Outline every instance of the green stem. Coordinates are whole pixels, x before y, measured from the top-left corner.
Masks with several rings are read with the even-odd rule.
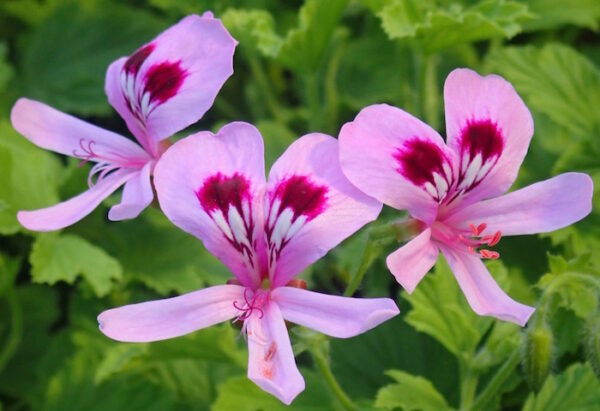
[[[351,279],[344,293],[344,296],[352,296],[356,291],[360,285],[368,269],[381,252],[381,248],[378,243],[373,240],[370,237],[367,242],[366,246],[363,252],[362,258],[358,268],[356,272]]]
[[[0,353],[0,374],[6,365],[10,360],[18,347],[21,339],[23,322],[22,310],[15,292],[12,288],[6,291],[6,296],[9,307],[11,319],[11,328],[6,342]]]
[[[460,381],[460,409],[465,410],[469,409],[472,403],[475,396],[478,381],[478,377],[476,373],[474,373],[468,362],[463,360],[459,362]]]
[[[319,90],[318,81],[316,73],[310,73],[305,76],[306,88],[306,95],[309,111],[309,127],[311,131],[319,131],[321,126],[321,105],[319,95]]]
[[[310,350],[311,353],[315,362],[316,367],[324,379],[332,393],[346,410],[351,411],[358,411],[357,407],[350,398],[343,390],[339,384],[330,368],[328,361],[324,355],[316,350]]]
[[[420,61],[420,72],[419,77],[420,83],[421,111],[426,122],[428,124],[435,129],[439,129],[440,125],[440,118],[439,113],[440,101],[437,80],[437,56],[430,54],[424,54]]]
[[[483,410],[487,409],[486,407],[489,403],[497,394],[499,390],[520,362],[521,355],[519,346],[517,347],[488,383],[487,385],[477,397],[468,410],[470,411]]]
[[[285,123],[285,117],[280,107],[280,103],[278,102],[260,61],[254,56],[249,53],[247,55],[248,63],[253,76],[259,85],[267,106],[272,114],[278,122]]]

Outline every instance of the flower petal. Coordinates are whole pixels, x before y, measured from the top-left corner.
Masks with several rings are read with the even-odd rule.
[[[382,207],[381,203],[361,192],[349,182],[342,172],[338,160],[338,141],[332,137],[323,134],[313,133],[296,140],[275,163],[270,171],[267,190],[265,197],[265,231],[267,239],[269,272],[275,287],[284,285],[307,266],[321,257],[343,240],[377,217]]]
[[[564,227],[582,219],[591,212],[592,206],[593,184],[592,180],[587,174],[571,172],[559,175],[544,181],[536,183],[521,189],[499,197],[479,202],[462,209],[448,218],[445,222],[456,227],[467,227],[471,224],[487,223],[487,227],[483,234],[492,234],[497,231],[501,231],[502,235],[519,235],[549,232]]]
[[[480,315],[490,316],[524,326],[535,310],[535,308],[519,303],[510,298],[497,284],[481,260],[477,255],[440,245],[441,250],[449,264],[465,296],[474,312]]]
[[[288,406],[298,394],[304,390],[305,386],[304,380],[297,367],[285,323],[277,304],[272,301],[264,308],[262,319],[257,315],[251,315],[247,325],[249,357],[248,362],[248,378],[265,391],[273,395]]]
[[[389,269],[396,279],[409,294],[413,292],[417,285],[425,275],[433,266],[436,263],[439,252],[438,248],[430,241],[431,235],[431,229],[428,228],[416,237],[387,257],[386,262]]]
[[[151,157],[139,146],[132,141],[115,133],[100,128],[54,109],[42,103],[32,100],[21,98],[15,104],[11,113],[11,120],[14,128],[31,142],[40,147],[66,155],[96,162],[107,162],[125,167],[142,167]]]
[[[371,329],[399,314],[399,310],[394,301],[388,298],[354,298],[328,295],[291,287],[281,287],[276,289],[271,293],[273,301],[277,302],[283,316],[286,320],[318,331],[331,336],[341,338],[347,338],[355,336]]]
[[[90,213],[106,198],[137,173],[137,170],[121,169],[107,176],[99,181],[90,189],[70,199],[50,207],[31,211],[19,211],[17,214],[17,219],[25,228],[35,231],[50,231],[62,229],[79,221]]]
[[[178,227],[202,240],[206,248],[223,262],[243,284],[251,288],[260,285],[258,253],[263,238],[262,195],[265,183],[263,138],[255,127],[247,123],[235,122],[224,126],[216,135],[209,132],[202,132],[178,141],[165,152],[155,167],[154,182],[161,208],[168,218]]]
[[[446,80],[444,90],[445,110],[448,145],[453,148],[459,158],[459,180],[457,186],[466,190],[464,198],[465,204],[474,202],[480,199],[494,197],[507,191],[517,177],[518,171],[528,149],[533,133],[533,119],[528,109],[511,84],[498,75],[481,76],[469,69],[456,69],[450,73]]]
[[[388,105],[381,104],[363,108],[354,121],[344,125],[339,135],[340,145],[340,159],[343,171],[350,181],[367,194],[397,209],[406,209],[416,218],[430,224],[437,214],[437,204],[447,194],[453,179],[453,153],[447,149],[441,137],[429,126],[402,110]]]
[[[121,202],[110,209],[108,216],[110,220],[116,221],[136,218],[152,201],[154,197],[151,184],[150,173],[152,162],[148,162],[140,171],[125,184]]]
[[[128,305],[102,312],[98,317],[100,331],[110,338],[115,340],[127,342],[146,342],[162,340],[176,337],[232,319],[238,314],[238,310],[234,307],[233,302],[242,298],[244,288],[236,285],[220,285],[170,298]]]
[[[208,16],[190,15],[162,33],[149,43],[143,46],[127,58],[120,58],[108,68],[105,89],[110,103],[123,117],[132,133],[137,137],[141,144],[155,154],[157,142],[172,135],[200,119],[212,105],[217,94],[224,83],[233,73],[233,54],[237,43],[226,30],[221,21]]]

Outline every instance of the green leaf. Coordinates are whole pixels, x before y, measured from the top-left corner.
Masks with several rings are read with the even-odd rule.
[[[426,275],[412,295],[403,294],[404,298],[414,307],[405,318],[407,322],[418,330],[430,335],[441,343],[452,353],[458,356],[468,353],[473,353],[484,332],[488,329],[492,322],[492,318],[477,316],[470,308],[444,258],[440,257],[435,267],[435,271]]]
[[[75,4],[58,8],[51,13],[30,36],[23,49],[22,83],[23,87],[22,94],[41,101],[63,111],[74,112],[84,115],[106,115],[113,112],[104,93],[104,82],[106,70],[111,62],[123,56],[131,53],[158,33],[163,25],[149,14],[126,6],[111,3],[110,7],[101,7],[84,10]]]
[[[0,297],[4,295],[7,290],[13,287],[14,282],[20,268],[21,262],[17,259],[6,256],[2,253],[0,253]]]
[[[318,68],[325,50],[329,42],[338,22],[348,3],[348,0],[331,0],[327,1],[315,0],[306,0],[299,12],[299,20],[298,27],[288,32],[279,52],[278,60],[293,70],[301,72],[313,72]]]
[[[380,389],[376,397],[375,406],[381,408],[388,410],[394,410],[399,408],[405,411],[436,411],[449,410],[450,408],[443,397],[435,388],[429,380],[419,376],[415,376],[399,370],[390,370],[385,373],[393,378],[397,383],[388,385]]]
[[[0,121],[0,234],[12,234],[22,229],[16,218],[17,212],[22,209],[29,210],[49,206],[59,201],[57,188],[62,175],[62,168],[57,157],[50,153],[36,147],[14,131],[8,123]]]
[[[448,8],[437,7],[430,1],[404,0],[395,0],[381,10],[378,14],[382,22],[383,29],[391,39],[414,39],[424,51],[430,52],[439,50],[460,44],[494,38],[510,38],[521,31],[521,23],[531,17],[525,5],[513,1],[495,0],[485,0],[465,9],[455,4]]]
[[[62,280],[72,284],[75,280],[80,275],[90,284],[96,295],[100,297],[106,295],[113,286],[113,281],[122,278],[122,270],[119,262],[98,247],[75,235],[42,234],[35,240],[30,257],[32,268],[31,272],[34,282],[52,284]]]
[[[596,111],[600,104],[600,71],[586,58],[571,47],[555,44],[549,44],[540,49],[531,46],[502,48],[489,54],[487,60],[489,68],[507,78],[515,87],[531,108],[546,115],[556,123],[566,128],[571,134],[571,141],[579,141],[585,136],[597,136],[600,131],[600,117]]]
[[[275,57],[278,53],[283,41],[275,31],[275,26],[273,17],[268,11],[262,10],[229,9],[222,16],[223,23],[231,33],[233,37],[237,39],[242,47],[246,47],[252,50],[256,50],[268,57]]]
[[[274,121],[266,120],[260,120],[256,125],[264,139],[265,155],[265,166],[268,171],[272,165],[296,139],[296,134],[283,124]]]
[[[546,30],[560,27],[569,24],[588,28],[592,30],[597,30],[599,26],[598,22],[600,19],[600,3],[595,0],[520,0],[525,4],[536,18],[524,23],[524,31]]]
[[[0,91],[2,91],[5,86],[13,76],[13,70],[11,66],[7,62],[7,48],[5,43],[0,42]]]
[[[530,394],[525,403],[522,411],[561,411],[566,410],[589,411],[597,410],[600,403],[600,380],[597,379],[591,368],[588,364],[579,364],[577,363],[572,365],[565,371],[561,374],[549,377],[538,394]]]
[[[325,385],[314,373],[304,370],[300,370],[306,382],[306,390],[299,395],[289,407],[273,396],[263,391],[259,388],[245,376],[235,377],[229,379],[223,383],[218,388],[218,394],[216,400],[212,406],[210,411],[229,411],[233,410],[240,411],[282,411],[286,410],[309,411],[328,411],[332,409],[329,395]]]

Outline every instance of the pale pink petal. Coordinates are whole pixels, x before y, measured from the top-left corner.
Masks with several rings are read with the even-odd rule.
[[[439,252],[438,247],[430,241],[431,235],[431,229],[428,228],[416,237],[388,256],[386,262],[389,269],[396,279],[409,294],[412,293],[417,285],[425,275],[433,266],[436,263]]]
[[[459,158],[459,180],[457,186],[465,190],[464,204],[471,203],[479,199],[494,197],[507,191],[516,178],[519,169],[528,149],[533,133],[533,119],[528,109],[511,84],[498,75],[481,76],[469,69],[456,69],[450,73],[446,80],[444,90],[445,110],[448,145],[453,148]]]
[[[346,179],[338,162],[338,140],[323,134],[313,133],[296,140],[275,163],[270,171],[267,190],[265,197],[265,230],[267,241],[269,271],[275,287],[284,285],[297,274],[367,223],[376,219],[382,207],[381,203],[361,192]]]
[[[590,213],[592,208],[593,183],[591,178],[586,174],[573,172],[559,175],[544,181],[536,183],[505,195],[473,204],[448,217],[446,224],[461,228],[468,228],[470,224],[478,225],[486,222],[487,227],[483,234],[492,234],[499,230],[504,235],[519,235],[549,232],[566,226],[575,223]]]
[[[32,211],[19,211],[17,214],[17,219],[25,228],[35,231],[50,231],[62,229],[79,221],[90,213],[106,198],[137,173],[137,170],[127,170],[119,170],[105,177],[98,182],[90,189],[77,196],[53,206]]]
[[[11,120],[14,128],[31,142],[40,147],[66,155],[96,162],[107,162],[126,167],[142,167],[151,157],[139,146],[132,141],[115,133],[103,129],[56,110],[42,103],[32,100],[21,98],[15,104],[11,113]]]
[[[371,329],[399,314],[399,310],[394,301],[388,298],[354,298],[328,295],[291,287],[281,287],[272,291],[271,296],[279,307],[283,316],[286,320],[318,331],[331,336],[341,338],[347,338],[355,336]]]
[[[461,289],[474,312],[480,315],[490,316],[524,326],[535,310],[535,308],[519,303],[510,298],[497,284],[477,254],[440,245],[440,249],[448,262]]]
[[[167,339],[176,337],[229,320],[237,316],[239,312],[234,306],[234,301],[243,301],[243,287],[235,285],[220,285],[192,292],[176,297],[122,306],[102,312],[98,317],[99,329],[107,336],[112,339],[125,342],[147,342]]]
[[[265,184],[263,141],[257,129],[248,123],[236,122],[224,126],[216,135],[209,132],[202,132],[178,141],[165,152],[155,167],[154,182],[161,208],[168,218],[178,227],[202,240],[206,248],[223,262],[239,279],[244,285],[252,288],[260,285],[257,250],[263,238],[262,196]]]
[[[249,357],[248,362],[248,378],[265,391],[275,396],[285,404],[289,405],[299,393],[303,391],[305,387],[304,379],[297,368],[288,333],[282,314],[276,303],[271,301],[263,309],[262,316],[254,313],[248,321],[247,325]]]
[[[439,203],[448,193],[452,184],[454,163],[453,153],[447,149],[441,137],[429,126],[402,110],[384,104],[366,107],[358,114],[354,121],[344,125],[339,135],[340,145],[340,158],[342,169],[350,181],[365,193],[378,199],[391,207],[408,210],[412,216],[429,224],[435,219]]]
[[[152,162],[148,162],[140,171],[125,184],[123,191],[121,202],[110,209],[108,216],[110,220],[117,221],[121,220],[132,219],[136,217],[152,202],[154,195],[152,190],[150,172],[152,166]]]
[[[207,16],[190,15],[186,17],[126,58],[122,58],[114,62],[108,69],[105,88],[109,101],[125,120],[132,132],[144,146],[149,147],[154,152],[157,142],[172,135],[200,119],[212,105],[219,90],[233,72],[233,54],[237,43],[226,30],[220,20]]]

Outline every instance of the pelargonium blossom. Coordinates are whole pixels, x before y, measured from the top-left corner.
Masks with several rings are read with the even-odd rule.
[[[496,283],[481,260],[499,258],[499,253],[490,249],[504,236],[549,232],[578,221],[590,212],[593,184],[588,174],[566,173],[504,195],[515,180],[533,134],[533,122],[531,114],[510,83],[496,75],[483,77],[469,69],[457,69],[450,73],[445,83],[444,94],[447,137],[446,143],[435,130],[404,111],[388,105],[374,105],[364,108],[353,121],[344,125],[340,133],[340,159],[343,171],[350,181],[366,193],[395,208],[409,210],[419,235],[387,257],[387,266],[400,284],[410,293],[435,263],[441,250],[451,268],[472,309],[480,315],[487,315],[524,325],[535,309],[512,300]]]
[[[109,102],[122,117],[139,144],[117,134],[100,128],[54,109],[40,102],[23,98],[17,101],[11,113],[13,127],[32,142],[40,147],[81,159],[80,165],[89,162],[95,163],[88,176],[89,190],[57,205],[33,211],[20,211],[17,216],[21,224],[30,230],[47,231],[61,229],[78,221],[90,213],[109,195],[124,185],[121,202],[110,209],[108,217],[112,220],[135,219],[154,199],[151,181],[154,167],[166,147],[163,140],[200,119],[212,104],[220,88],[233,72],[233,53],[237,43],[231,36],[220,21],[207,12],[201,17],[197,15],[188,16],[127,57],[120,58],[110,65],[106,73],[105,89]]]
[[[163,155],[156,168],[155,183],[161,208],[173,224],[201,239],[206,248],[223,262],[235,276],[235,281],[172,298],[130,305],[103,312],[98,318],[101,332],[118,341],[143,342],[172,338],[231,319],[242,323],[249,347],[248,377],[264,390],[288,404],[304,389],[304,381],[297,368],[284,319],[335,337],[345,338],[357,335],[398,314],[398,309],[393,300],[387,298],[363,299],[327,295],[296,287],[296,275],[366,223],[375,219],[381,210],[382,204],[360,192],[344,176],[339,165],[337,139],[321,134],[309,134],[295,141],[274,164],[266,182],[262,138],[255,126],[237,121],[225,126],[216,134],[202,132],[177,142]]]

